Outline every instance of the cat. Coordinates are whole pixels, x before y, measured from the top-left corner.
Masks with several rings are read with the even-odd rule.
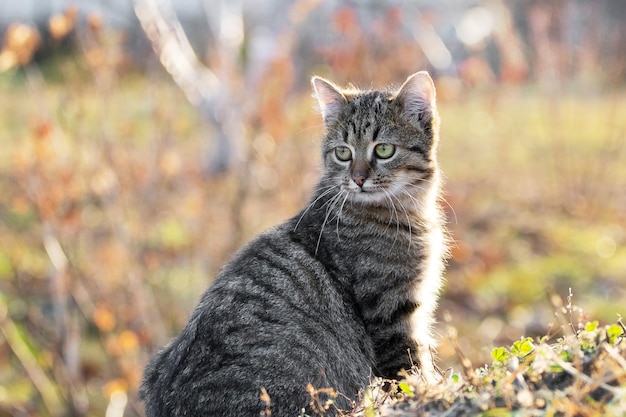
[[[267,399],[261,401],[261,392],[269,396],[269,408],[273,417],[298,416],[301,411],[311,415],[306,387],[331,388],[341,394],[325,415],[335,415],[338,409],[349,409],[352,401],[366,387],[372,375],[394,379],[401,370],[416,367],[427,382],[438,380],[431,353],[435,345],[431,327],[441,283],[446,250],[443,217],[439,210],[440,173],[436,156],[439,124],[433,81],[426,71],[412,74],[399,89],[368,90],[344,89],[318,76],[311,79],[326,129],[322,144],[323,175],[309,204],[298,215],[252,240],[228,263],[202,297],[180,335],[154,355],[147,366],[140,391],[148,417],[183,416],[259,416],[268,408]]]

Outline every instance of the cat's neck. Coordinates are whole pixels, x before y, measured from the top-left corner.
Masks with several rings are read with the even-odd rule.
[[[339,186],[330,187],[325,180],[321,180],[308,207],[318,213],[322,211],[328,216],[327,221],[332,219],[334,223],[348,215],[364,222],[397,224],[406,226],[439,224],[442,220],[439,208],[440,182],[440,174],[436,168],[432,177],[420,185],[413,186],[396,195],[388,194],[381,200],[372,202],[365,199],[354,199],[339,191]]]
[[[430,231],[441,227],[441,215],[438,206],[439,180],[437,175],[428,183],[428,187],[416,188],[413,193],[390,197],[379,202],[367,202],[355,201],[340,192],[338,187],[330,188],[322,181],[307,207],[288,224],[299,241],[305,242],[316,256],[331,251],[338,256],[349,256],[355,245],[371,246],[374,241],[378,247],[381,240],[389,240],[389,249],[397,250],[410,256],[417,251],[423,250],[424,238]]]

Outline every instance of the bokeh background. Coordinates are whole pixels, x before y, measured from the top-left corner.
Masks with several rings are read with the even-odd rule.
[[[318,179],[321,118],[315,110],[308,79],[314,74],[365,88],[400,83],[413,72],[427,69],[435,79],[442,122],[440,160],[446,178],[444,209],[453,242],[439,314],[440,368],[459,368],[459,351],[477,367],[490,362],[490,350],[525,336],[557,338],[566,322],[555,319],[556,295],[570,302],[571,323],[592,319],[611,324],[626,310],[626,4],[622,0],[456,1],[207,0],[21,1],[0,0],[0,211],[0,416],[141,416],[144,412],[136,391],[149,354],[179,332],[195,304],[223,263],[252,236],[300,211]],[[451,343],[446,321],[459,336]]]

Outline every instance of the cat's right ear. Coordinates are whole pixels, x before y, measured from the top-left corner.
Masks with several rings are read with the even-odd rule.
[[[436,115],[436,95],[434,83],[429,75],[426,71],[420,71],[408,77],[404,84],[400,88],[396,94],[395,99],[400,106],[402,114],[409,120],[421,128],[425,128],[429,126]]]
[[[336,117],[340,110],[342,105],[346,102],[346,99],[339,88],[335,84],[320,77],[314,76],[311,81],[324,121],[327,121],[331,118]]]

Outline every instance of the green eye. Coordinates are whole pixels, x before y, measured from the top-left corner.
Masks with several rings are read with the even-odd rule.
[[[381,159],[386,159],[392,157],[395,152],[395,145],[391,144],[384,143],[380,143],[375,146],[374,151],[377,157]]]
[[[351,160],[352,156],[351,150],[347,147],[344,146],[340,146],[335,148],[335,154],[337,158],[341,161],[347,161]]]

